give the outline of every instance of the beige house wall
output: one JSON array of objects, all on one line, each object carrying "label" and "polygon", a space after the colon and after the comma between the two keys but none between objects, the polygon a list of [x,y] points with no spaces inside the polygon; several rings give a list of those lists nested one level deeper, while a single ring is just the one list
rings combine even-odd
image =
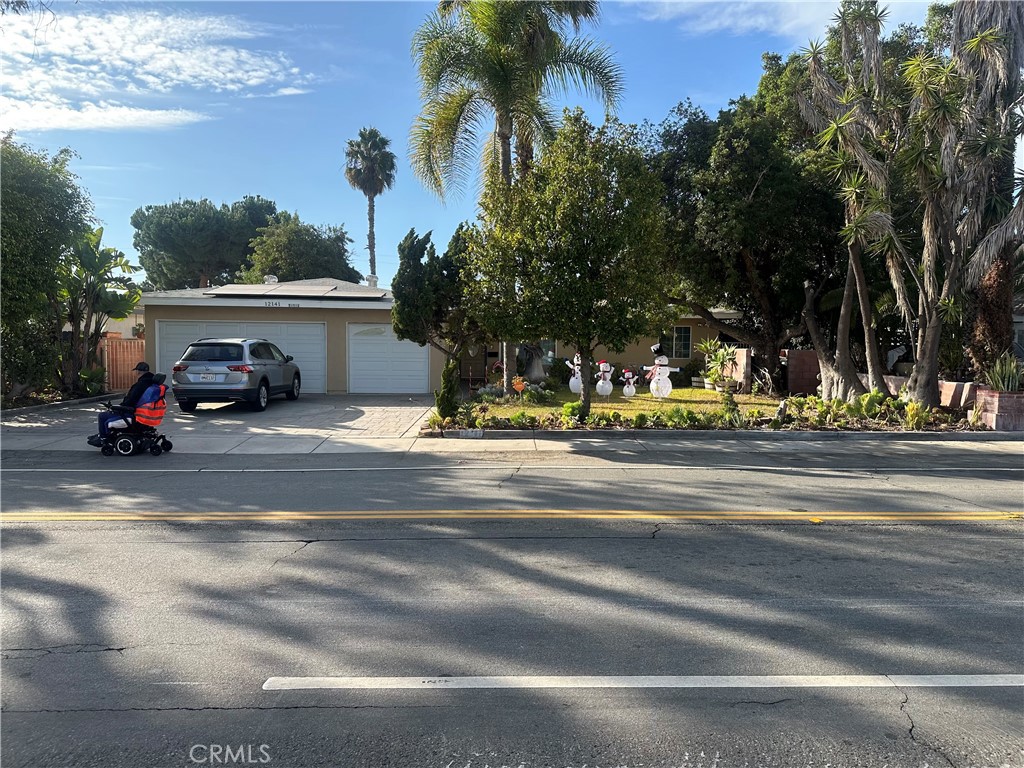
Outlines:
[{"label": "beige house wall", "polygon": [[[146,340],[146,361],[152,366],[156,365],[156,323],[161,320],[244,322],[313,322],[324,323],[326,327],[326,385],[328,394],[346,394],[348,390],[347,327],[349,323],[391,323],[390,310],[377,308],[356,309],[304,308],[276,308],[270,311],[260,307],[237,307],[190,305],[173,306],[147,304],[145,310]],[[445,357],[436,349],[428,347],[429,385],[432,390],[439,387]]]},{"label": "beige house wall", "polygon": [[[617,371],[624,366],[640,366],[653,364],[653,355],[650,348],[660,340],[654,336],[629,345],[620,353],[613,352],[602,346],[597,347],[594,353],[595,362],[604,359],[617,366]],[[718,333],[700,321],[687,319],[676,322],[676,327],[690,327],[691,341],[691,358],[669,358],[670,366],[682,368],[694,359],[702,359],[695,347],[708,337],[717,337]],[[560,342],[556,342],[555,357],[571,359],[575,353],[573,346]]]}]

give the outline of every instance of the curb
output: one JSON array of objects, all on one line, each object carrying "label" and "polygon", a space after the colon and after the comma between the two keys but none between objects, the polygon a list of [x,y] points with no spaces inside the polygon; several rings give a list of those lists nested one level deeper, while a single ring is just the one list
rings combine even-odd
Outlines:
[{"label": "curb", "polygon": [[[777,440],[781,442],[798,441],[849,441],[858,442],[899,441],[993,441],[1000,442],[1024,440],[1024,432],[934,432],[822,431],[804,430],[798,431],[647,429],[641,430],[511,430],[476,430],[450,430],[443,433],[429,436],[450,439],[477,439],[494,440],[532,438],[536,439],[569,441],[585,438],[613,439],[706,440],[710,441],[726,439],[743,440]],[[420,437],[429,437],[421,433]]]},{"label": "curb", "polygon": [[106,393],[106,394],[73,400],[68,400],[23,407],[2,409],[1,413],[5,415],[9,414],[15,415],[50,409],[58,409],[62,407],[70,407],[109,400],[119,396],[123,396],[124,391]]}]

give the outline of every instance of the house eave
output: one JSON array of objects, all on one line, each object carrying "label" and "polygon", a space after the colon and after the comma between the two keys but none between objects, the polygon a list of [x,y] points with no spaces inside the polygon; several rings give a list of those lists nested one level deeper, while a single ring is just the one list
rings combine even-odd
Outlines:
[{"label": "house eave", "polygon": [[235,298],[227,299],[212,297],[148,297],[145,306],[181,306],[291,309],[300,308],[333,309],[373,309],[391,311],[393,302],[389,299],[359,300],[329,300],[287,297],[277,299],[245,298]]}]

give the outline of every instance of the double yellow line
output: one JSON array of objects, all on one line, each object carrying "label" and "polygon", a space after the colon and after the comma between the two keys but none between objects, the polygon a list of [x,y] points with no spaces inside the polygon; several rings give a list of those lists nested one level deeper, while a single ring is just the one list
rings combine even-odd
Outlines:
[{"label": "double yellow line", "polygon": [[818,511],[814,512],[782,510],[675,511],[534,509],[476,509],[472,510],[318,511],[158,511],[136,512],[110,511],[41,511],[7,512],[0,515],[0,523],[51,522],[251,522],[405,520],[512,520],[535,519],[652,521],[723,521],[746,522],[799,521],[815,523],[873,521],[922,522],[969,522],[1018,520],[1024,518],[1021,513],[990,511]]}]

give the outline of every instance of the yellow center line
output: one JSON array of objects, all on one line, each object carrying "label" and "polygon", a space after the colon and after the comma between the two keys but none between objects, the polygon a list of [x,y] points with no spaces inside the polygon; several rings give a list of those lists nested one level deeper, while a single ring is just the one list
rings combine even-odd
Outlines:
[{"label": "yellow center line", "polygon": [[476,509],[472,510],[407,510],[299,511],[279,510],[257,511],[85,511],[81,512],[55,511],[6,512],[0,515],[0,522],[158,522],[171,521],[194,522],[249,521],[362,520],[494,519],[499,520],[540,519],[646,520],[808,521],[815,522],[838,521],[977,521],[1021,519],[1024,515],[1017,513],[982,510],[976,511],[796,511],[784,510],[662,511],[535,509]]}]

